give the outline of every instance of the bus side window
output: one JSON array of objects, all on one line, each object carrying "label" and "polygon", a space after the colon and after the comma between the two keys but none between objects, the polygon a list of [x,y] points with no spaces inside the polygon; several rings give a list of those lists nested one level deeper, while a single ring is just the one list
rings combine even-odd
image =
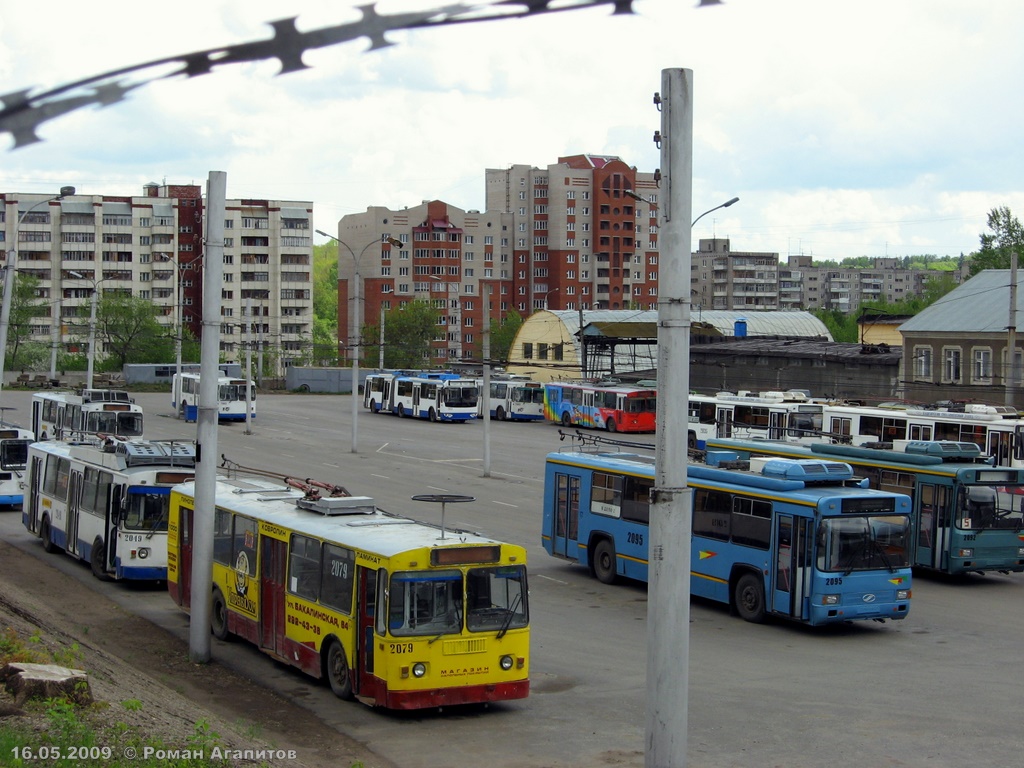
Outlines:
[{"label": "bus side window", "polygon": [[231,565],[231,530],[232,516],[230,512],[217,508],[215,512],[214,539],[214,561],[224,565]]}]

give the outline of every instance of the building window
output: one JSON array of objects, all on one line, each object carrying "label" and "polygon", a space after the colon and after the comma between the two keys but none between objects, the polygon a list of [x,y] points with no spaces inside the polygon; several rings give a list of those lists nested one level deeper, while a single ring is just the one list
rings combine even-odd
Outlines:
[{"label": "building window", "polygon": [[972,375],[972,383],[985,384],[991,384],[993,367],[992,350],[989,348],[973,348]]},{"label": "building window", "polygon": [[918,380],[931,381],[933,376],[932,369],[932,347],[913,347],[913,377]]},{"label": "building window", "polygon": [[961,379],[961,352],[960,348],[944,348],[943,353],[943,372],[942,379],[943,383],[960,383]]}]

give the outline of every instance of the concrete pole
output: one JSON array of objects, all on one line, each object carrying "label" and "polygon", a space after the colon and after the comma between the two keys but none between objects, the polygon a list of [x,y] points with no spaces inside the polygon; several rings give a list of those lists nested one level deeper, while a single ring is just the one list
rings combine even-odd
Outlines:
[{"label": "concrete pole", "polygon": [[484,309],[484,323],[482,343],[482,389],[481,396],[482,400],[483,436],[484,445],[483,450],[483,477],[490,477],[491,462],[490,449],[490,324],[490,314],[485,294]]},{"label": "concrete pole", "polygon": [[246,316],[247,320],[246,331],[246,357],[245,374],[244,378],[246,395],[245,399],[246,403],[246,425],[245,434],[252,435],[251,422],[252,424],[252,388],[250,384],[251,376],[252,352],[252,303],[250,297],[246,303]]},{"label": "concrete pole", "polygon": [[662,128],[661,161],[663,174],[660,278],[658,304],[658,400],[656,440],[656,476],[650,518],[647,648],[647,703],[645,733],[645,768],[685,768],[687,763],[691,500],[691,491],[687,486],[687,424],[689,379],[691,194],[692,178],[693,72],[687,69],[662,70]]},{"label": "concrete pole", "polygon": [[56,379],[58,348],[60,343],[61,315],[61,308],[62,302],[59,292],[55,299],[55,303],[53,308],[54,316],[51,323],[51,343],[50,366],[50,377],[51,381]]},{"label": "concrete pole", "polygon": [[384,333],[385,319],[385,310],[383,306],[381,306],[380,311],[379,334],[379,347],[378,370],[383,371],[384,369],[384,351],[385,337]]},{"label": "concrete pole", "polygon": [[1011,249],[1010,287],[1009,296],[1009,319],[1007,345],[1005,388],[1005,405],[1015,407],[1015,396],[1019,378],[1015,355],[1016,339],[1017,274],[1018,260],[1016,249]]},{"label": "concrete pole", "polygon": [[351,416],[351,453],[358,453],[358,430],[357,426],[359,405],[359,379],[361,332],[361,307],[360,303],[361,297],[361,277],[359,271],[359,258],[354,260],[356,268],[353,284],[353,303],[354,328],[349,337],[353,339],[352,348]]},{"label": "concrete pole", "polygon": [[223,238],[226,207],[226,172],[210,171],[207,189],[206,245],[203,263],[204,272],[200,372],[200,387],[197,426],[196,468],[190,627],[189,632],[189,658],[194,663],[208,663],[211,657],[211,637],[210,614],[212,589],[213,542],[218,453],[217,439],[220,318],[219,309],[221,300],[224,242]]},{"label": "concrete pole", "polygon": [[93,281],[93,288],[91,297],[89,335],[88,343],[89,347],[87,361],[86,389],[93,388],[95,356],[97,305],[98,281]]}]

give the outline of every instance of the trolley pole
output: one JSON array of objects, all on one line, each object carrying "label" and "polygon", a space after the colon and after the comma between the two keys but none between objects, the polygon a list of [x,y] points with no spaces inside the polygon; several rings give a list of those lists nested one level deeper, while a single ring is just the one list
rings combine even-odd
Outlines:
[{"label": "trolley pole", "polygon": [[195,663],[208,663],[211,657],[210,610],[211,606],[214,520],[218,450],[217,438],[220,313],[223,266],[223,237],[226,208],[226,172],[210,171],[208,180],[204,259],[203,311],[201,345],[199,406],[198,411],[195,486],[195,506],[193,518],[193,547],[189,641],[189,659]]},{"label": "trolley pole", "polygon": [[662,110],[661,139],[662,190],[661,261],[658,307],[658,396],[661,406],[657,409],[655,478],[650,519],[647,651],[647,702],[645,732],[645,768],[685,768],[687,760],[691,506],[691,490],[687,486],[687,423],[689,380],[690,290],[690,256],[692,173],[693,73],[688,69],[664,69],[660,97],[654,98]]}]

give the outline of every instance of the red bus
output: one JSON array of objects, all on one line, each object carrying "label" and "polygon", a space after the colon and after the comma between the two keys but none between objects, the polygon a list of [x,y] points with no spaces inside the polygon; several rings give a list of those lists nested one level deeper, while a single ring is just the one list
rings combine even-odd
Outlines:
[{"label": "red bus", "polygon": [[608,385],[581,383],[549,382],[545,385],[544,406],[545,417],[548,421],[566,426],[578,426],[608,430],[612,432],[655,432],[656,390],[618,385]]}]

